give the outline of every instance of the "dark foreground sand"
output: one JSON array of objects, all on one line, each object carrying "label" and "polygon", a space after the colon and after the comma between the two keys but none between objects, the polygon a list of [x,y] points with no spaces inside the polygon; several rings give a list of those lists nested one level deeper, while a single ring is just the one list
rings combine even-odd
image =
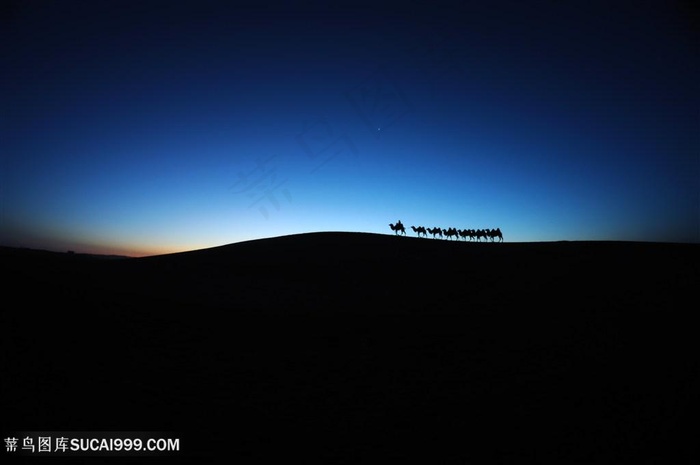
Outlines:
[{"label": "dark foreground sand", "polygon": [[585,242],[475,244],[358,233],[317,233],[261,240],[198,251],[138,259],[115,259],[0,248],[3,271],[1,408],[3,434],[8,431],[170,431],[180,438],[183,451],[170,459],[141,458],[136,463],[361,463],[533,463],[692,463],[697,457],[699,371],[696,315],[700,246],[688,244]]}]

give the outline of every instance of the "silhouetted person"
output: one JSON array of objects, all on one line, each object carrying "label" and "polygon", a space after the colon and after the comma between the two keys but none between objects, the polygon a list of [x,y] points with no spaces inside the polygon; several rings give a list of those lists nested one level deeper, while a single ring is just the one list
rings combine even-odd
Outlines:
[{"label": "silhouetted person", "polygon": [[389,225],[392,230],[397,234],[400,232],[404,235],[406,234],[404,225],[402,224],[400,220],[399,220],[396,225],[395,225],[391,223]]}]

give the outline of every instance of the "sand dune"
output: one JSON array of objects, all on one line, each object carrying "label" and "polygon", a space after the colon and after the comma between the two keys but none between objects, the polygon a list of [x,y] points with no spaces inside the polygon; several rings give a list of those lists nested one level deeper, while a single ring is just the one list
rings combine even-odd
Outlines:
[{"label": "sand dune", "polygon": [[687,458],[697,451],[689,424],[698,387],[697,343],[692,319],[697,302],[698,244],[611,242],[578,242],[474,244],[357,233],[313,233],[260,240],[183,253],[135,259],[113,259],[12,249],[0,249],[6,278],[2,351],[3,428],[11,430],[157,430],[178,432],[183,439],[182,462],[195,463],[218,458],[244,463],[268,463],[278,459],[330,463],[403,461],[423,453],[442,463],[607,462],[662,463]]}]

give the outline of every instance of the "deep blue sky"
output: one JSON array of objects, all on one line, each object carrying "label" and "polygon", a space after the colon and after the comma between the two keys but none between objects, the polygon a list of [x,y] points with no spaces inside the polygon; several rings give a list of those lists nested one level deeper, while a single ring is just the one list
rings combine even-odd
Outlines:
[{"label": "deep blue sky", "polygon": [[697,15],[689,3],[668,1],[438,2],[233,2],[69,1],[20,1],[2,11],[0,219],[0,245],[86,252],[147,255],[203,248],[257,238],[312,231],[357,231],[391,233],[387,223],[464,228],[501,228],[507,241],[589,240],[700,241],[700,106]]}]

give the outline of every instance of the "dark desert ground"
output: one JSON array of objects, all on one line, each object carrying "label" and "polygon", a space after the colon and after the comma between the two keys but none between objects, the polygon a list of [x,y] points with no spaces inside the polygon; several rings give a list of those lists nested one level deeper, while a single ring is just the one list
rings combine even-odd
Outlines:
[{"label": "dark desert ground", "polygon": [[181,452],[170,459],[140,458],[140,463],[378,463],[405,463],[410,459],[426,463],[697,463],[699,374],[696,315],[700,248],[697,244],[613,242],[470,243],[363,233],[312,233],[257,240],[190,252],[140,258],[120,258],[3,248],[2,431],[169,431],[181,439]]}]

